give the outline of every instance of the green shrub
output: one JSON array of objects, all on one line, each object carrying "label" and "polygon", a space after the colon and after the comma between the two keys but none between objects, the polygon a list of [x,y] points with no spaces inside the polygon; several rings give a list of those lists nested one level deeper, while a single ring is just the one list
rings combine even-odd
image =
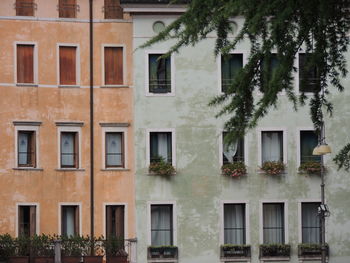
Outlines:
[{"label": "green shrub", "polygon": [[174,175],[175,173],[175,169],[171,164],[167,162],[161,157],[160,157],[155,161],[151,162],[150,166],[149,167],[149,172],[158,175],[167,176]]}]

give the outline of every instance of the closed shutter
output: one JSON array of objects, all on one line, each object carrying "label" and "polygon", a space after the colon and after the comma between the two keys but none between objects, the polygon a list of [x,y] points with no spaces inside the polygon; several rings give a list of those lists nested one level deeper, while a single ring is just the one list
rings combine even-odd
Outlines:
[{"label": "closed shutter", "polygon": [[60,80],[60,84],[63,85],[76,85],[76,47],[71,47],[61,46],[59,49],[59,60]]},{"label": "closed shutter", "polygon": [[112,227],[112,206],[106,206],[106,236],[108,240],[111,236],[113,236]]},{"label": "closed shutter", "polygon": [[105,19],[123,19],[123,10],[120,5],[120,0],[105,0],[104,3]]},{"label": "closed shutter", "polygon": [[62,18],[75,18],[76,16],[76,0],[59,0],[59,17]]},{"label": "closed shutter", "polygon": [[123,48],[121,47],[105,47],[104,53],[105,65],[105,84],[108,85],[119,85],[123,84]]},{"label": "closed shutter", "polygon": [[17,45],[17,83],[34,83],[34,45]]},{"label": "closed shutter", "polygon": [[30,226],[29,230],[30,232],[30,236],[34,236],[36,233],[36,207],[34,206],[30,206]]},{"label": "closed shutter", "polygon": [[34,0],[16,0],[16,16],[34,16]]},{"label": "closed shutter", "polygon": [[115,213],[115,221],[116,237],[123,238],[124,238],[124,206],[116,206]]},{"label": "closed shutter", "polygon": [[79,135],[77,131],[74,136],[74,162],[75,168],[79,168]]},{"label": "closed shutter", "polygon": [[74,219],[74,233],[75,235],[79,235],[79,227],[80,229],[79,223],[80,219],[79,218],[79,206],[75,206],[74,209],[75,214]]}]

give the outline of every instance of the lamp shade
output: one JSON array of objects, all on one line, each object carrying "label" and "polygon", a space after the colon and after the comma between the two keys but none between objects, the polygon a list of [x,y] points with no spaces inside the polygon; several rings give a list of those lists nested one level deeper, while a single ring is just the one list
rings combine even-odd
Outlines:
[{"label": "lamp shade", "polygon": [[319,147],[321,146],[316,146],[313,151],[312,154],[312,155],[316,155],[317,156],[322,155],[319,150]]},{"label": "lamp shade", "polygon": [[322,155],[331,153],[332,151],[330,146],[326,144],[321,144],[318,148],[318,152]]}]

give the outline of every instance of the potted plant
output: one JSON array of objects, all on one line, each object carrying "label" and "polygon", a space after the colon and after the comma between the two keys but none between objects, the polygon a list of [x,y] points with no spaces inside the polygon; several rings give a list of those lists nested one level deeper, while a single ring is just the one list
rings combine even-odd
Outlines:
[{"label": "potted plant", "polygon": [[14,249],[13,253],[9,258],[9,262],[12,263],[28,263],[29,261],[29,248],[30,238],[25,236],[19,236],[18,238],[14,239]]},{"label": "potted plant", "polygon": [[224,164],[221,169],[222,170],[222,174],[225,176],[236,178],[238,178],[241,176],[247,175],[246,174],[247,172],[245,164],[242,162],[236,162],[232,163]]},{"label": "potted plant", "polygon": [[291,249],[289,244],[261,244],[260,247],[260,256],[261,258],[266,257],[290,257],[290,249]]},{"label": "potted plant", "polygon": [[169,245],[165,245],[163,246],[150,246],[148,249],[148,257],[152,259],[155,258],[177,258],[178,250],[179,249],[175,246]]},{"label": "potted plant", "polygon": [[102,263],[103,261],[103,247],[102,245],[103,239],[102,237],[98,238],[92,237],[87,236],[84,240],[85,245],[84,246],[84,253],[83,251],[84,256],[83,259],[85,263]]},{"label": "potted plant", "polygon": [[175,175],[176,172],[174,167],[173,167],[171,163],[166,162],[163,157],[158,157],[150,163],[149,168],[149,172],[152,174],[158,175],[165,176]]},{"label": "potted plant", "polygon": [[6,262],[8,261],[10,256],[14,256],[15,254],[15,248],[14,239],[8,234],[3,234],[5,235],[0,235],[0,262]]},{"label": "potted plant", "polygon": [[285,169],[285,164],[282,162],[271,161],[267,161],[262,164],[261,169],[265,174],[272,175],[279,175],[283,173]]},{"label": "potted plant", "polygon": [[112,236],[110,238],[109,236],[105,242],[105,246],[106,256],[107,263],[127,263],[128,255],[125,250],[124,247],[124,239],[120,237]]},{"label": "potted plant", "polygon": [[[320,257],[322,253],[321,244],[317,243],[303,243],[298,245],[298,256],[301,257]],[[328,256],[329,251],[329,247],[327,243],[326,245],[326,255]]]},{"label": "potted plant", "polygon": [[34,258],[34,262],[37,263],[53,263],[54,261],[54,247],[53,243],[54,239],[50,236],[45,234],[38,236],[36,235],[31,238],[31,254]]},{"label": "potted plant", "polygon": [[250,245],[239,245],[229,244],[225,244],[221,246],[221,257],[239,258],[242,257],[249,257],[251,256],[251,252]]},{"label": "potted plant", "polygon": [[301,164],[298,170],[302,173],[313,174],[320,174],[321,172],[322,167],[320,162],[312,161],[314,162],[309,161],[311,162],[305,162]]},{"label": "potted plant", "polygon": [[61,237],[62,243],[62,251],[61,249],[62,255],[62,263],[80,263],[86,244],[84,237],[78,236],[79,235],[75,236],[71,236],[67,237],[68,236],[63,236]]}]

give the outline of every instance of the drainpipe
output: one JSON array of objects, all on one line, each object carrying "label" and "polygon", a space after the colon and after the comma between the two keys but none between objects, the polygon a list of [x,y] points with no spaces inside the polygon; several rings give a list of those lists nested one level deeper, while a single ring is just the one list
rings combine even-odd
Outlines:
[{"label": "drainpipe", "polygon": [[[90,236],[93,241],[94,235],[94,95],[94,89],[93,91],[94,82],[93,73],[94,75],[93,60],[94,47],[93,44],[93,0],[89,0],[89,31],[90,53],[90,110],[90,223],[91,221],[90,228]],[[94,245],[91,241],[91,255],[94,255]]]}]

